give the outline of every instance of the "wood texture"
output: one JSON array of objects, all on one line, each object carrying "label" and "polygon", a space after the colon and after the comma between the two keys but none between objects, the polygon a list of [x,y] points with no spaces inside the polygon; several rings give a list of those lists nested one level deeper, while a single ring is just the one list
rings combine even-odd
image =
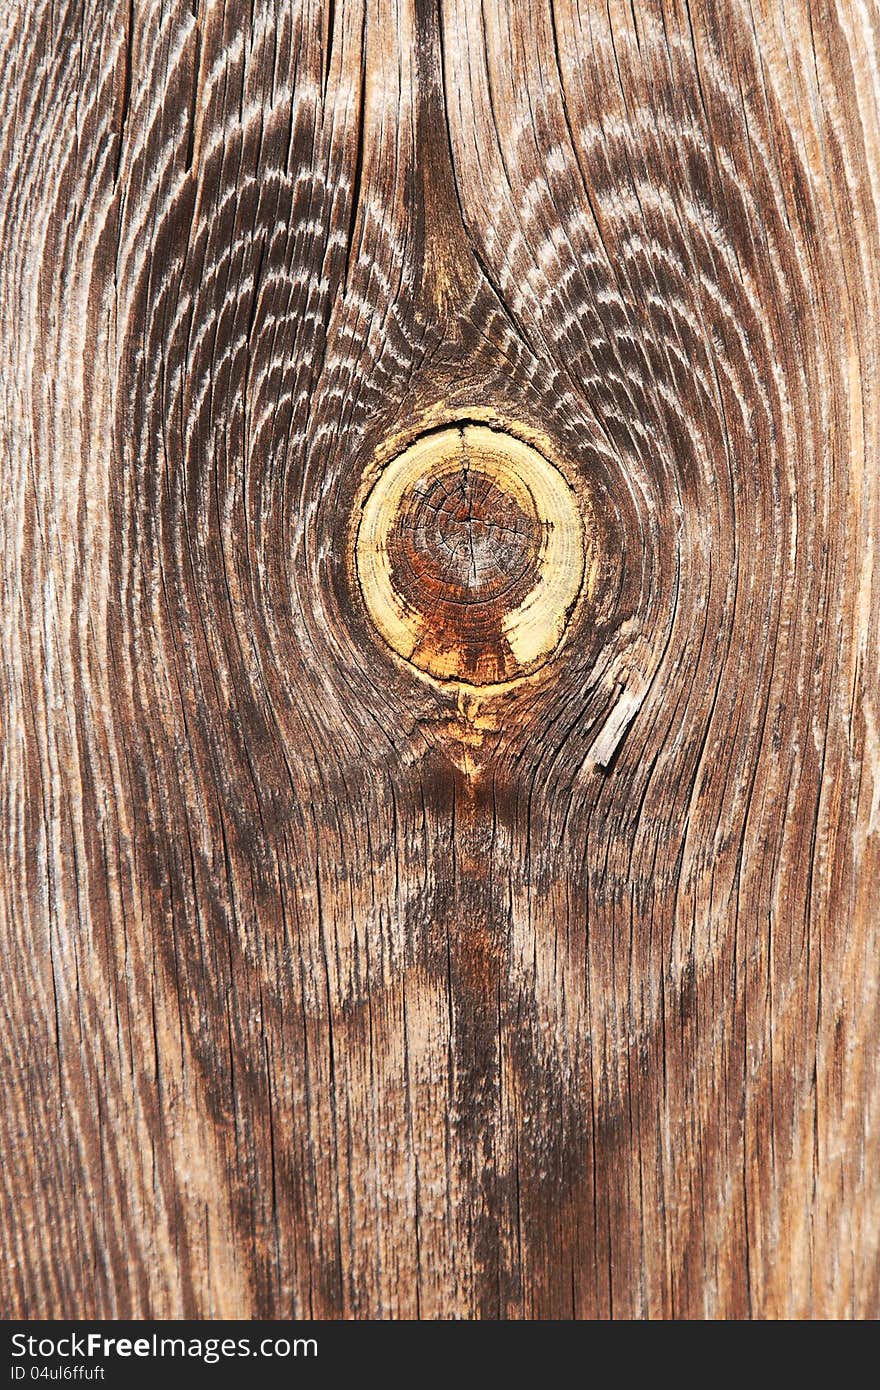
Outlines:
[{"label": "wood texture", "polygon": [[470,424],[428,433],[381,468],[360,509],[355,509],[354,548],[357,585],[369,616],[389,647],[414,669],[471,696],[495,700],[503,687],[536,672],[558,650],[579,599],[587,604],[602,557],[594,553],[589,575],[585,575],[585,526],[573,490],[560,470],[525,442],[505,433]]},{"label": "wood texture", "polygon": [[[335,0],[7,0],[0,8],[0,366],[2,695],[0,1243],[3,1311],[32,1316],[861,1317],[880,1314],[880,919],[878,215],[880,204],[880,14],[874,0]],[[590,548],[591,594],[573,609],[563,642],[534,675],[480,698],[415,672],[379,635],[357,582],[356,519],[376,470],[428,431],[474,423],[510,433],[567,468]]]}]

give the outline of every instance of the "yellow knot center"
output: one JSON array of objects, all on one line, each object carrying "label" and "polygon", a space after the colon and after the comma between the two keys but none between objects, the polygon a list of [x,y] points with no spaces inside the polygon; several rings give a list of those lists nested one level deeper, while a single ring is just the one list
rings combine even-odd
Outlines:
[{"label": "yellow knot center", "polygon": [[357,575],[366,606],[381,636],[397,654],[434,679],[478,687],[505,683],[525,676],[540,667],[558,647],[584,578],[584,528],[575,495],[560,471],[534,448],[511,436],[484,426],[467,425],[424,436],[386,465],[364,503],[356,540]]}]

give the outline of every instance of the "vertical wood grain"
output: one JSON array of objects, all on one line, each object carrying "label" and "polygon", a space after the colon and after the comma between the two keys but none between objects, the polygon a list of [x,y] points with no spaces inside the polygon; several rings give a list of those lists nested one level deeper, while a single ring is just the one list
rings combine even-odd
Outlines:
[{"label": "vertical wood grain", "polygon": [[[880,12],[873,0],[528,0],[293,0],[10,0],[0,15],[0,687],[2,815],[0,819],[0,1303],[6,1316],[207,1317],[865,1317],[880,1314],[880,914],[879,334]],[[557,653],[534,674],[485,699],[424,678],[382,641],[360,592],[353,551],[359,508],[378,470],[426,431],[466,423],[506,430],[562,465],[587,525],[596,570]]]}]

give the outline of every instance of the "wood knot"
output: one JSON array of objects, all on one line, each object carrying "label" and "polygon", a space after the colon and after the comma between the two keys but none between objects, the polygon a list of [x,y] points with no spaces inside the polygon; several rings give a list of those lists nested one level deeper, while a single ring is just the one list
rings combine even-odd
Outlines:
[{"label": "wood knot", "polygon": [[464,425],[425,435],[388,463],[365,500],[356,539],[356,571],[366,607],[381,636],[397,654],[434,679],[478,687],[508,683],[539,669],[559,646],[584,578],[584,539],[582,519],[574,494],[559,469],[532,447],[507,434],[481,425]]}]

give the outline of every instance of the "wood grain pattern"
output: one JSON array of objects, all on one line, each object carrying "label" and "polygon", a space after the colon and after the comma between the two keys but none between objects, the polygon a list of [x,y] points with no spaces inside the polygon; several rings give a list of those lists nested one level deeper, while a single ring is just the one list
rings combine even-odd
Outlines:
[{"label": "wood grain pattern", "polygon": [[[335,0],[8,0],[0,9],[0,370],[2,691],[0,1245],[3,1311],[28,1316],[603,1317],[862,1317],[880,1314],[880,868],[879,324],[880,16],[875,0]],[[482,699],[414,673],[379,635],[358,587],[352,528],[373,471],[428,431],[473,423],[510,432],[568,468],[593,553],[590,602],[574,609],[563,644],[532,676]]]}]

